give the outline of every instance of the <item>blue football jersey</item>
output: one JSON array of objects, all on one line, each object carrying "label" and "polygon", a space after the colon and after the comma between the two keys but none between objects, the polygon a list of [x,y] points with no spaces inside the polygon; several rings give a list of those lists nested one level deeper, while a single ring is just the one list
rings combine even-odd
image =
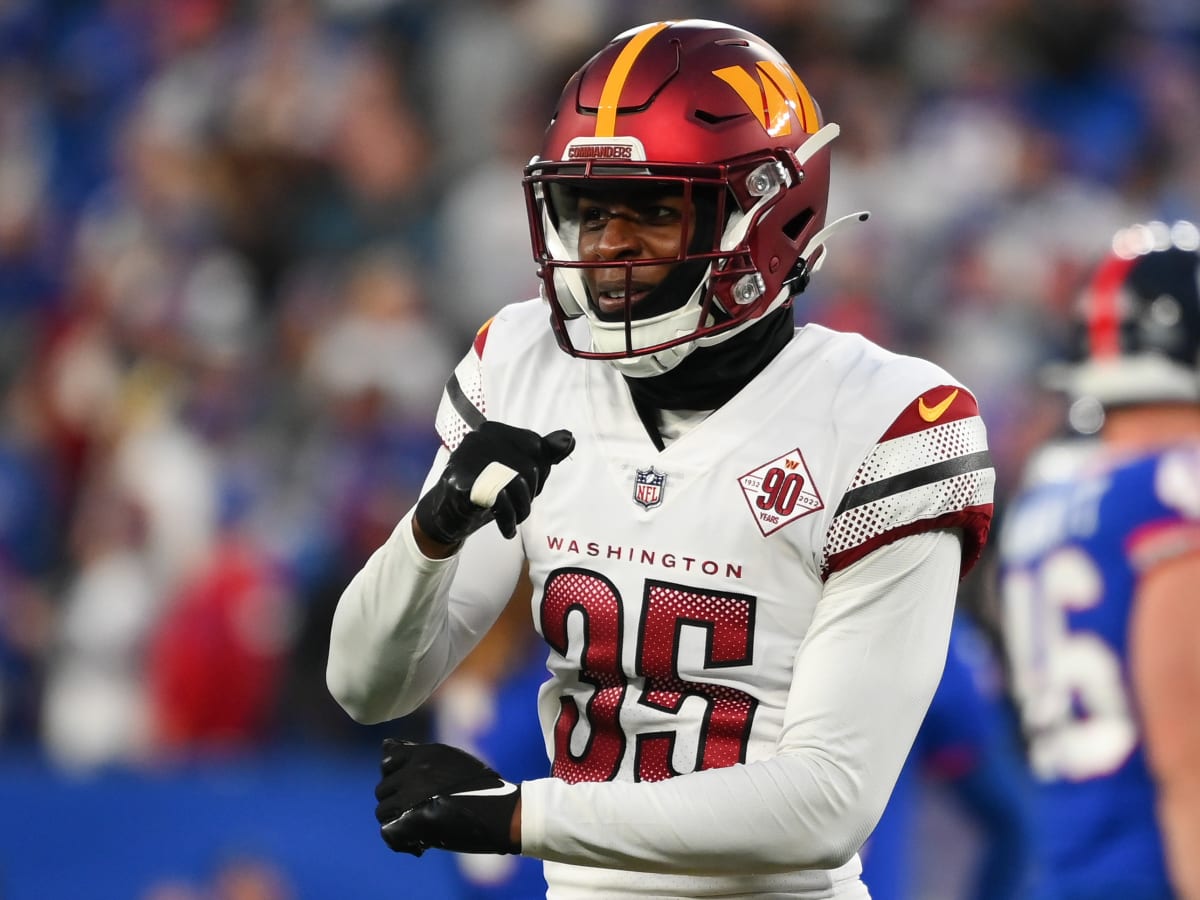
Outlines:
[{"label": "blue football jersey", "polygon": [[1140,736],[1128,662],[1129,626],[1139,573],[1166,556],[1195,550],[1200,522],[1200,446],[1181,446],[1135,457],[1113,458],[1095,452],[1071,479],[1056,477],[1030,486],[1013,501],[1001,531],[999,549],[1005,637],[1035,788],[1035,811],[1050,896],[1057,898],[1171,898],[1155,808],[1154,787]]}]

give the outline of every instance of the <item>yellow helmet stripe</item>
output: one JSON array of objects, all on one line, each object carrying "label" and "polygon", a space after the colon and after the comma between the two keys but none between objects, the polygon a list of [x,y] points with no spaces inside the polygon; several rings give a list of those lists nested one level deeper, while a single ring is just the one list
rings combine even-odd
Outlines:
[{"label": "yellow helmet stripe", "polygon": [[659,22],[636,33],[621,51],[613,65],[602,90],[595,131],[595,137],[614,137],[617,111],[622,90],[635,61],[647,44],[660,32],[669,26],[670,22]]}]

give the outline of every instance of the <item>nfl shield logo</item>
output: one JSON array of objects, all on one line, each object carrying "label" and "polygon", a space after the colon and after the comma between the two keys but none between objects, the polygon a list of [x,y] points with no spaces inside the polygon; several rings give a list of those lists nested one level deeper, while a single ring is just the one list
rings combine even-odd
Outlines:
[{"label": "nfl shield logo", "polygon": [[661,504],[666,475],[657,472],[654,468],[644,470],[637,470],[636,474],[633,499],[640,505],[647,509],[655,507]]}]

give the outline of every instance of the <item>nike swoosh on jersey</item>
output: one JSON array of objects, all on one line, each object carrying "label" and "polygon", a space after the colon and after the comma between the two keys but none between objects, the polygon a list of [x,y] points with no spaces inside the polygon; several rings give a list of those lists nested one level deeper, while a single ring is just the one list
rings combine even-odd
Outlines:
[{"label": "nike swoosh on jersey", "polygon": [[944,400],[931,407],[927,405],[923,396],[918,398],[918,413],[925,422],[930,423],[936,422],[947,410],[959,394],[959,389],[955,388]]}]

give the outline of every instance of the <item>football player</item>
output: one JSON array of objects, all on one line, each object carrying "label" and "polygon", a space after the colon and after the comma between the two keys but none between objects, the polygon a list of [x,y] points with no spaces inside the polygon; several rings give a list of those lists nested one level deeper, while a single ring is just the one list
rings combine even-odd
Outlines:
[{"label": "football player", "polygon": [[1060,383],[1079,410],[1100,408],[1099,439],[1066,443],[1075,462],[1069,475],[1059,465],[1049,468],[1013,501],[999,544],[1005,636],[1036,789],[1036,815],[1050,898],[1200,898],[1200,576],[1200,252],[1200,232],[1191,222],[1143,224],[1121,231],[1081,297],[1076,363],[1059,368]]},{"label": "football player", "polygon": [[983,423],[971,392],[930,362],[891,353],[858,336],[795,323],[791,304],[820,264],[833,223],[826,223],[831,142],[838,134],[784,58],[752,33],[711,21],[650,23],[617,36],[571,78],[524,181],[544,297],[505,307],[483,327],[447,385],[436,426],[444,443],[417,504],[345,589],[333,622],[327,678],[331,692],[353,717],[368,724],[406,715],[424,703],[498,617],[525,562],[532,582],[531,622],[546,644],[548,677],[538,699],[549,776],[515,784],[453,747],[385,742],[376,814],[389,847],[417,855],[429,847],[542,858],[550,897],[866,897],[856,853],[884,807],[943,669],[959,577],[977,560],[990,522],[994,479]]}]

